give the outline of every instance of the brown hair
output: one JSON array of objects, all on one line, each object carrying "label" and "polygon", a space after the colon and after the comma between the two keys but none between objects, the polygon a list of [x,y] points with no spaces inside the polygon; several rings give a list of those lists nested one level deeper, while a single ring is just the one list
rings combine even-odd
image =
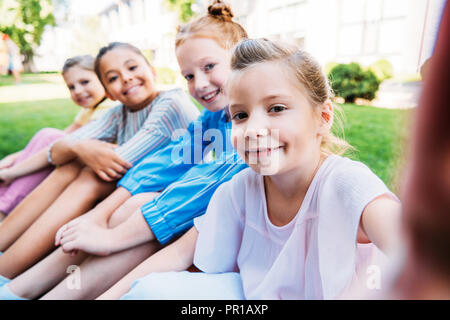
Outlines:
[{"label": "brown hair", "polygon": [[[313,106],[319,106],[330,101],[333,95],[329,82],[321,67],[318,63],[311,55],[304,51],[300,50],[295,46],[279,42],[275,42],[262,38],[260,39],[254,39],[244,40],[235,47],[232,58],[231,67],[233,71],[240,71],[258,63],[279,61],[285,65],[288,70],[292,71],[300,85],[299,87]],[[322,137],[321,150],[326,153],[343,154],[346,152],[353,149],[344,139],[336,136],[331,131]],[[333,117],[336,121],[342,136],[343,132],[342,124],[339,118]]]},{"label": "brown hair", "polygon": [[100,49],[95,59],[94,68],[94,70],[98,77],[101,83],[103,84],[100,71],[100,66],[101,58],[108,52],[113,50],[117,48],[126,48],[143,57],[147,64],[150,66],[150,64],[146,58],[138,48],[128,43],[116,42],[112,42],[105,46]]},{"label": "brown hair", "polygon": [[208,7],[208,13],[182,26],[178,26],[175,42],[176,48],[189,38],[193,37],[206,38],[210,38],[216,41],[219,45],[225,49],[230,49],[240,41],[248,37],[246,31],[240,24],[233,21],[234,15],[229,5],[220,0],[214,0]]}]

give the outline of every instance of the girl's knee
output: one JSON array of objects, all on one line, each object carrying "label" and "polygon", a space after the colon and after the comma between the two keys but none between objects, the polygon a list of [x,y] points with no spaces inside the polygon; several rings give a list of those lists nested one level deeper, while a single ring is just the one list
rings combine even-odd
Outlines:
[{"label": "girl's knee", "polygon": [[115,211],[108,221],[108,228],[113,228],[117,226],[123,222],[137,210],[140,208],[133,199],[134,198],[131,198],[128,200],[121,206]]},{"label": "girl's knee", "polygon": [[43,140],[42,141],[48,144],[66,135],[63,131],[58,129],[52,128],[44,128],[40,130],[34,135],[38,138]]},{"label": "girl's knee", "polygon": [[57,167],[51,174],[54,178],[55,176],[64,180],[75,179],[78,175],[83,166],[82,164],[76,161],[73,161],[67,164]]},{"label": "girl's knee", "polygon": [[160,192],[148,192],[144,193],[141,193],[134,196],[132,198],[135,203],[139,203],[142,205],[146,203],[150,202],[155,198],[160,195]]},{"label": "girl's knee", "polygon": [[153,192],[151,193],[146,193],[138,194],[134,196],[129,199],[121,206],[117,209],[111,217],[108,222],[108,227],[112,229],[127,219],[133,213],[140,209],[140,207],[149,202],[160,194],[157,192]]},{"label": "girl's knee", "polygon": [[82,184],[85,188],[95,189],[101,186],[105,182],[100,179],[93,170],[89,167],[85,166],[81,170],[79,175],[77,179],[77,182]]},{"label": "girl's knee", "polygon": [[133,196],[124,203],[121,208],[122,208],[127,211],[134,211],[138,209],[145,204],[152,201],[155,197],[159,195],[159,193],[157,192],[153,192],[149,193],[144,193],[138,194]]},{"label": "girl's knee", "polygon": [[96,198],[100,197],[104,197],[114,190],[115,186],[115,182],[107,182],[98,177],[96,173],[90,168],[85,165],[81,170],[81,171],[76,180],[76,182],[84,192],[87,192]]}]

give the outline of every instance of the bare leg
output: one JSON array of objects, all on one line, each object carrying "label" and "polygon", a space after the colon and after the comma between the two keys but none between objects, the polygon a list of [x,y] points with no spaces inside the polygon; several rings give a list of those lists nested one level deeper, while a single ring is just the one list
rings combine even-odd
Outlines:
[{"label": "bare leg", "polygon": [[[80,267],[81,285],[78,290],[70,289],[71,287],[67,282],[72,280],[69,276],[41,299],[45,300],[66,299],[93,299],[97,297],[105,291],[141,262],[162,247],[157,243],[153,241],[133,248],[116,253],[106,257],[91,256],[84,261]],[[133,197],[126,202],[114,213],[109,222],[109,228],[114,227],[126,220],[129,216],[144,204],[150,202],[159,193],[144,193]]]},{"label": "bare leg", "polygon": [[16,70],[13,70],[12,73],[14,80],[15,84],[21,83],[20,82],[20,72]]},{"label": "bare leg", "polygon": [[61,248],[57,248],[54,252],[25,272],[15,278],[9,283],[7,284],[9,289],[15,294],[21,297],[29,299],[34,299],[42,295],[60,282],[67,274],[68,267],[74,265],[79,265],[88,255],[80,251],[76,256],[71,256],[63,252]]},{"label": "bare leg", "polygon": [[39,217],[61,194],[64,190],[78,175],[82,167],[80,163],[74,161],[56,169],[39,185],[5,218],[0,226],[0,251],[4,251],[26,231]]},{"label": "bare leg", "polygon": [[154,241],[105,257],[101,257],[91,256],[84,261],[80,267],[81,285],[79,289],[75,290],[70,288],[68,281],[72,280],[68,277],[42,298],[44,300],[59,300],[74,299],[79,300],[84,299],[93,300],[113,285],[141,262],[159,249],[160,245]]},{"label": "bare leg", "polygon": [[106,196],[113,191],[115,187],[115,183],[106,182],[97,177],[95,173],[89,168],[85,166],[80,174],[64,191],[42,215],[27,229],[25,233],[0,256],[0,274],[10,279],[23,272],[38,261],[53,248],[55,234],[59,227],[76,217],[88,211],[94,205],[96,201]]},{"label": "bare leg", "polygon": [[189,268],[192,265],[195,247],[198,235],[198,233],[194,226],[188,231],[183,236],[151,256],[141,263],[113,286],[100,296],[96,300],[113,300],[118,299],[130,290],[131,284],[136,280],[154,272],[182,271],[187,269],[195,271],[195,268]]},{"label": "bare leg", "polygon": [[[18,296],[30,299],[34,299],[42,295],[54,287],[66,277],[69,266],[79,266],[89,255],[79,251],[76,256],[72,256],[63,252],[62,248],[57,248],[55,251],[29,269],[12,280],[8,285],[9,289]],[[126,219],[119,211],[127,210],[131,201],[122,203],[114,212],[118,212],[111,220]],[[118,201],[109,202],[109,206],[104,203],[108,200],[102,200],[91,212],[95,210],[105,211],[111,209],[111,205],[116,205]],[[121,194],[123,194],[124,189],[119,188],[114,192],[122,191]],[[120,202],[123,196],[116,197]],[[105,220],[105,228],[107,222]],[[125,193],[126,197],[129,194]],[[114,222],[117,224],[120,222]]]}]

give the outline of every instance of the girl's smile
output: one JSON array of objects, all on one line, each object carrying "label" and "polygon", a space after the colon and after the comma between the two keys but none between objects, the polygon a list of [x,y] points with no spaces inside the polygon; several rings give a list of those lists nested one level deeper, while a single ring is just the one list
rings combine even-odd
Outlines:
[{"label": "girl's smile", "polygon": [[201,97],[202,100],[207,104],[212,104],[212,102],[216,100],[217,96],[219,95],[221,90],[219,89],[218,89],[211,92]]},{"label": "girl's smile", "polygon": [[280,152],[282,148],[285,148],[282,146],[278,146],[280,147],[275,147],[271,148],[263,147],[255,149],[252,149],[245,151],[247,157],[252,157],[259,159],[264,158],[269,158],[273,153]]},{"label": "girl's smile", "polygon": [[76,101],[77,104],[81,106],[86,105],[88,105],[89,101],[93,98],[92,97],[91,95],[87,95],[83,96],[77,96],[75,101]]},{"label": "girl's smile", "polygon": [[127,89],[123,92],[123,95],[130,95],[137,94],[142,86],[141,84],[135,84],[137,85],[133,85]]},{"label": "girl's smile", "polygon": [[155,89],[154,84],[155,77],[154,72],[150,65],[146,62],[145,58],[130,49],[124,48],[117,48],[106,53],[102,58],[100,64],[100,72],[107,91],[107,95],[113,100],[118,100],[128,107],[134,110],[138,110],[144,107],[155,98],[158,93]]}]

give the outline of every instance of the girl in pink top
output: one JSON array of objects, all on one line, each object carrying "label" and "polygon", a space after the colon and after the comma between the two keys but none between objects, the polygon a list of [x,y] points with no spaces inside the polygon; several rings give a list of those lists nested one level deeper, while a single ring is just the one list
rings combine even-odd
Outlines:
[{"label": "girl in pink top", "polygon": [[190,253],[194,265],[204,273],[175,272],[151,274],[134,282],[124,299],[331,299],[342,297],[355,283],[363,283],[367,289],[378,289],[382,279],[374,279],[382,274],[382,265],[376,261],[377,247],[390,255],[397,241],[400,203],[377,176],[364,164],[339,156],[350,146],[331,133],[334,108],[327,79],[313,58],[297,48],[263,39],[242,41],[235,49],[232,61],[232,74],[228,81],[229,108],[233,123],[232,140],[237,152],[251,168],[242,171],[217,189],[204,216],[197,218],[194,228],[176,242],[153,256],[155,269],[160,270],[163,259],[180,252],[183,260]]},{"label": "girl in pink top", "polygon": [[[22,199],[30,193],[35,187],[47,177],[54,167],[51,166],[35,171],[33,165],[30,165],[30,157],[38,153],[46,153],[50,144],[70,133],[75,131],[95,117],[99,115],[99,112],[93,112],[105,99],[105,91],[94,70],[94,58],[88,54],[67,59],[63,65],[62,75],[71,95],[71,99],[79,106],[84,109],[77,116],[73,123],[64,130],[60,130],[53,128],[45,128],[36,133],[30,141],[24,150],[17,152],[6,157],[0,161],[0,221],[13,210]],[[29,159],[28,163],[23,163],[25,159]],[[87,114],[90,116],[86,116],[80,116]]]}]

